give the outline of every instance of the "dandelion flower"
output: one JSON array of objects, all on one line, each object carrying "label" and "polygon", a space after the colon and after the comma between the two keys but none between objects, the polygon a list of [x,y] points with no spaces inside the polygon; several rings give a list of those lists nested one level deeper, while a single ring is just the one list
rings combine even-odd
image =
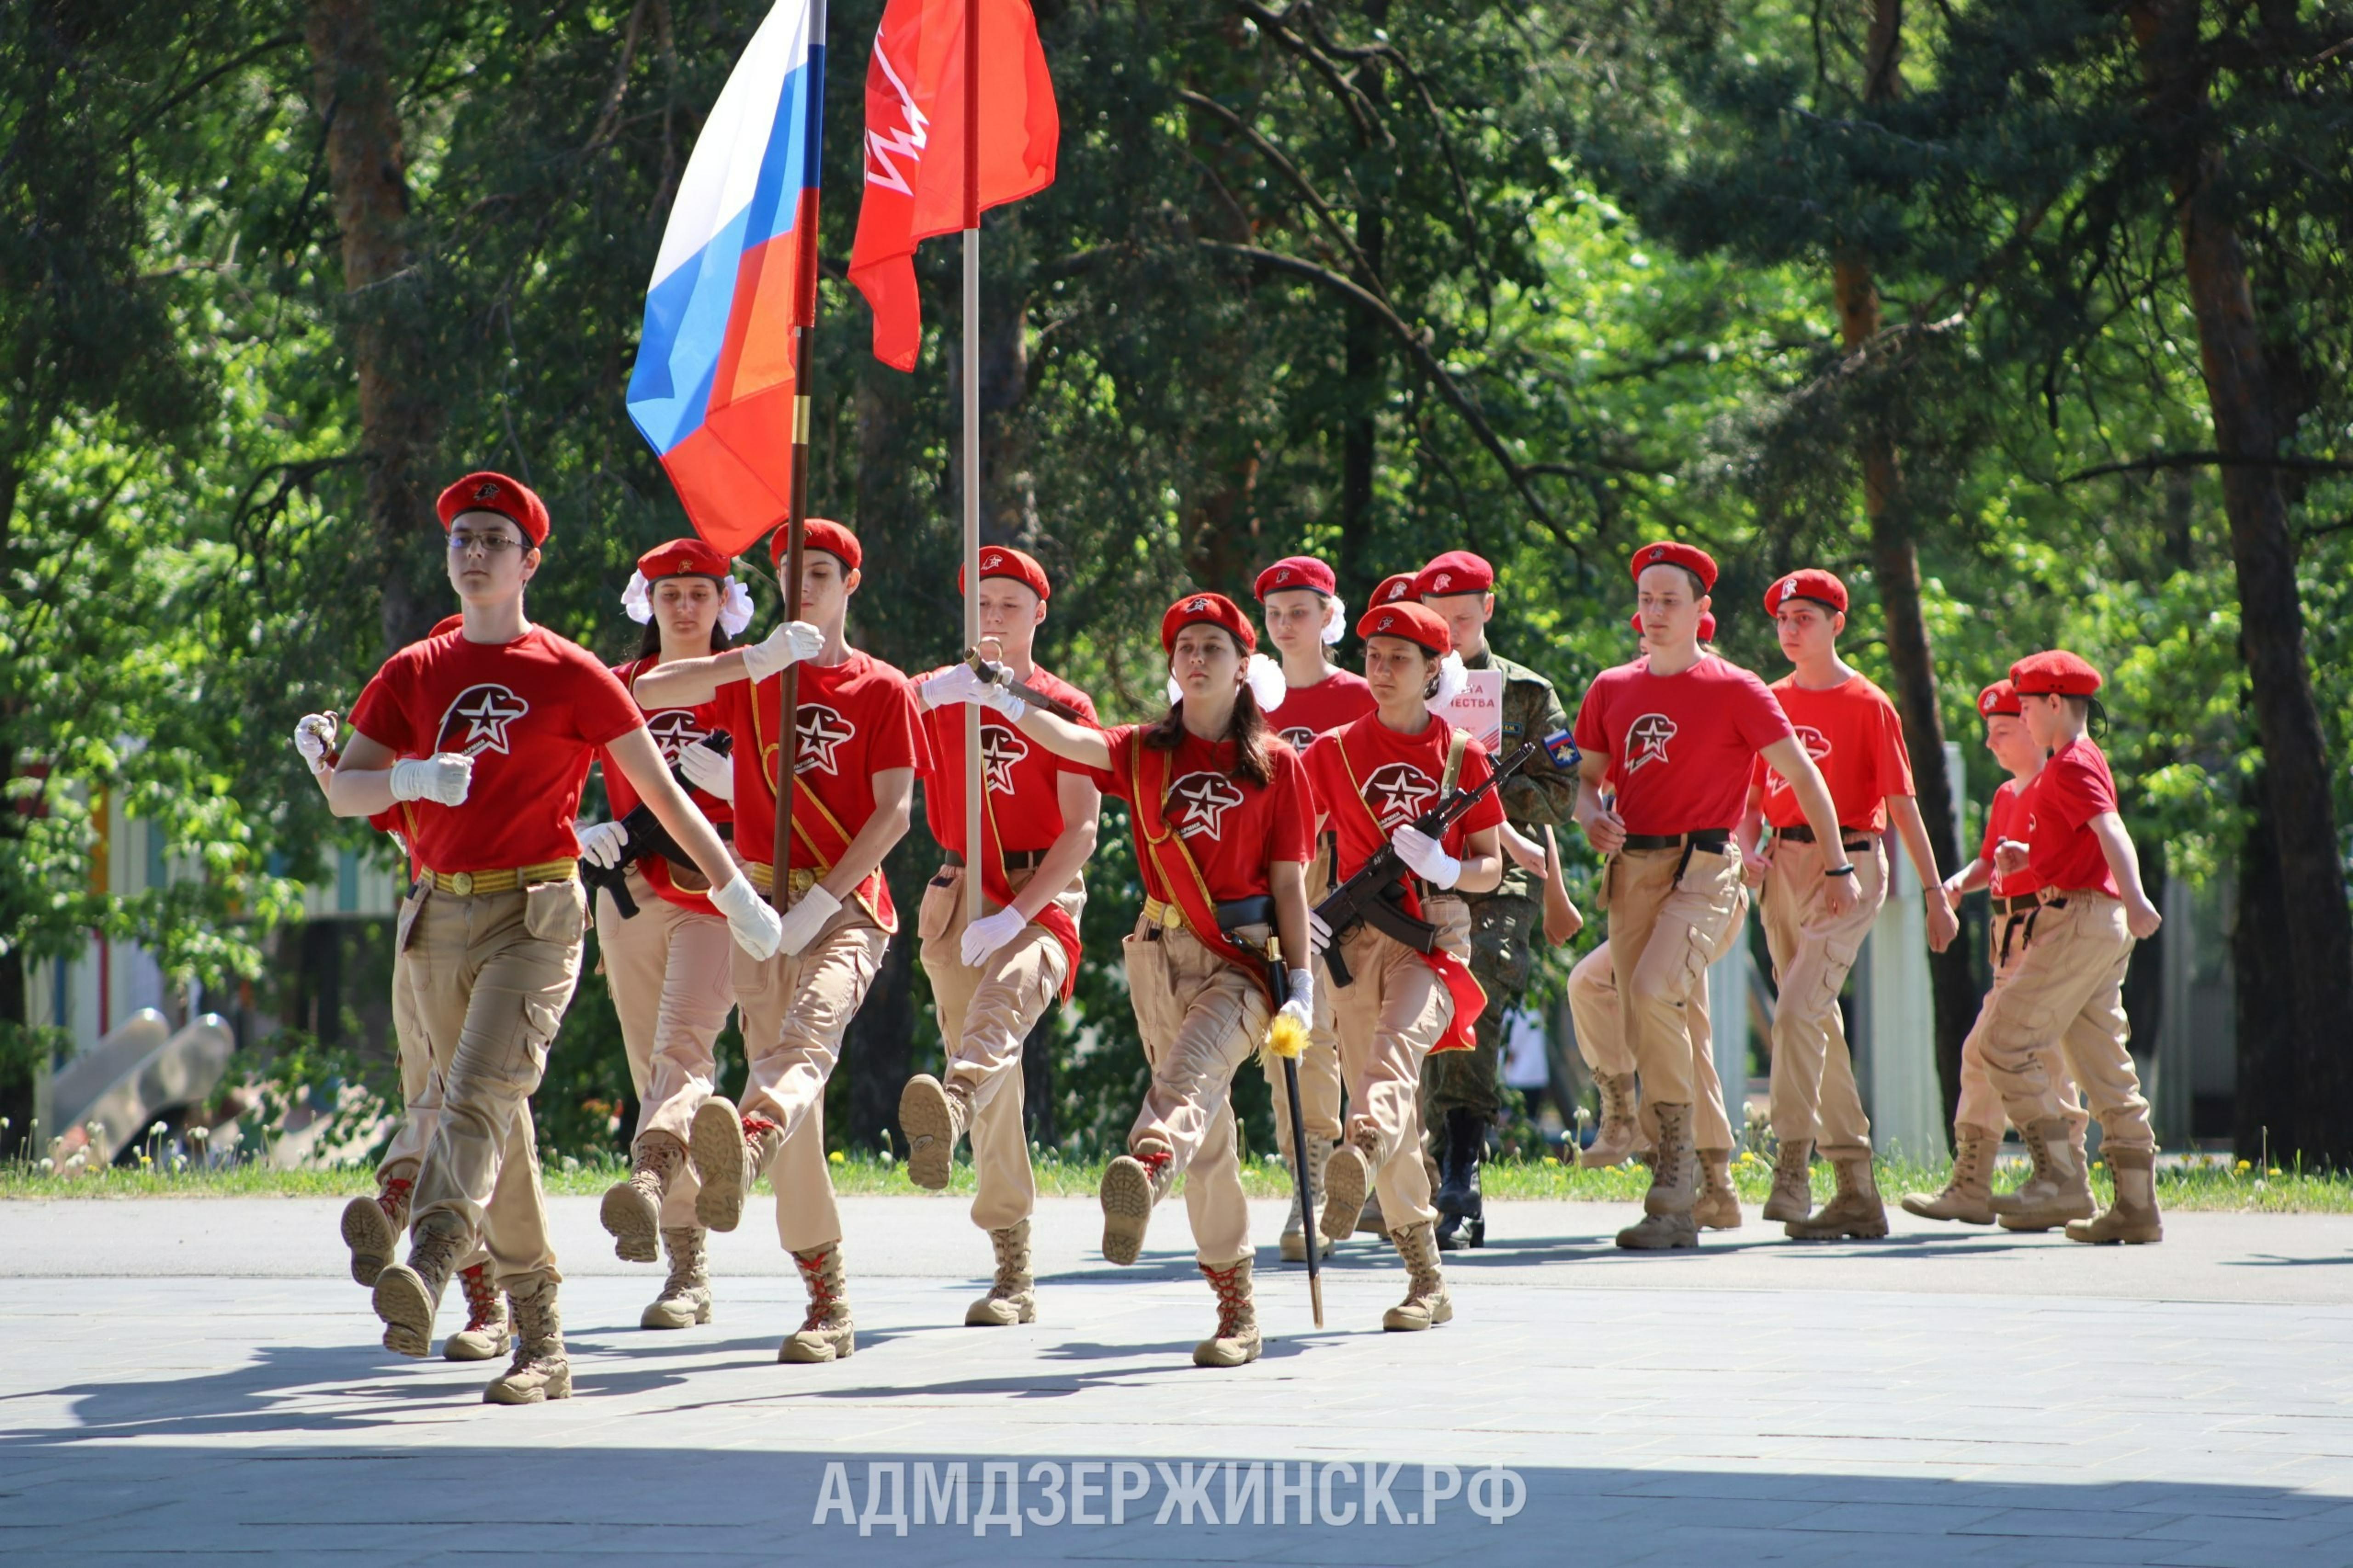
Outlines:
[{"label": "dandelion flower", "polygon": [[1543,1164],[1546,1167],[1557,1167],[1560,1163],[1556,1156],[1546,1155],[1543,1160]]},{"label": "dandelion flower", "polygon": [[845,1163],[845,1154],[840,1151],[833,1151],[828,1156],[829,1163],[836,1164],[841,1164]]},{"label": "dandelion flower", "polygon": [[2237,1161],[2235,1168],[2240,1172],[2246,1172],[2252,1169],[2251,1162],[2242,1159]]}]

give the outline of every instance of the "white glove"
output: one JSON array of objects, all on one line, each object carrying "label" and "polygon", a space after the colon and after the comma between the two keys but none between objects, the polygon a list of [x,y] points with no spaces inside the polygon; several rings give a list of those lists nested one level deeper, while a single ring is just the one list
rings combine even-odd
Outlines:
[{"label": "white glove", "polygon": [[609,821],[585,825],[575,823],[575,829],[582,858],[599,868],[609,868],[617,863],[628,837],[626,829],[618,823]]},{"label": "white glove", "polygon": [[778,951],[786,956],[797,955],[814,939],[824,925],[840,907],[840,901],[820,885],[812,885],[783,916]]},{"label": "white glove", "polygon": [[1315,909],[1309,910],[1309,931],[1311,953],[1315,956],[1322,956],[1332,944],[1333,931],[1327,921]]},{"label": "white glove", "polygon": [[719,799],[733,802],[734,787],[732,759],[712,749],[701,741],[683,748],[678,758],[678,768],[696,788]]},{"label": "white glove", "polygon": [[1293,1018],[1303,1029],[1312,1029],[1314,1022],[1314,984],[1312,969],[1301,968],[1288,971],[1289,994],[1277,1016]]},{"label": "white glove", "polygon": [[1459,880],[1462,868],[1460,860],[1445,852],[1438,841],[1409,825],[1399,826],[1392,835],[1392,844],[1400,858],[1419,876],[1440,889],[1453,889]]},{"label": "white glove", "polygon": [[986,685],[967,664],[956,663],[922,682],[918,689],[924,707],[931,709],[982,701]]},{"label": "white glove", "polygon": [[961,955],[966,968],[978,968],[996,952],[1018,936],[1029,921],[1016,909],[1011,907],[986,916],[968,924],[962,937]]},{"label": "white glove", "polygon": [[781,921],[774,910],[739,869],[727,883],[711,891],[712,905],[727,919],[731,934],[737,945],[756,960],[764,961],[776,953],[781,935]]},{"label": "white glove", "polygon": [[332,746],[335,731],[334,721],[325,714],[307,713],[298,721],[293,737],[294,745],[312,773],[322,774],[330,771],[325,757]]},{"label": "white glove", "polygon": [[824,648],[824,633],[811,623],[794,621],[778,626],[764,641],[744,647],[743,663],[754,680],[765,679],[797,661],[813,658]]},{"label": "white glove", "polygon": [[395,799],[404,801],[429,800],[453,808],[467,800],[475,759],[464,753],[443,752],[427,759],[413,759],[396,762],[390,771],[390,787]]}]

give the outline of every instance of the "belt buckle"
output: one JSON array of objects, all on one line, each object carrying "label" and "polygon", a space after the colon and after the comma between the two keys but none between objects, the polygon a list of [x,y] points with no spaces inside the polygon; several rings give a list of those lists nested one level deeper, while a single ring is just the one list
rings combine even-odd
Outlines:
[{"label": "belt buckle", "polygon": [[474,887],[474,878],[470,872],[462,871],[451,875],[449,879],[450,890],[454,895],[463,897],[470,896]]}]

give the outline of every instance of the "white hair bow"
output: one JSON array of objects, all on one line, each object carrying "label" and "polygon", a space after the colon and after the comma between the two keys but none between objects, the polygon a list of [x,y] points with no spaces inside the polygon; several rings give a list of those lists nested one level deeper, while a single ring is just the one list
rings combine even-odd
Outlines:
[{"label": "white hair bow", "polygon": [[[731,638],[738,636],[749,626],[754,609],[750,595],[741,581],[732,576],[724,580],[719,618],[721,626]],[[621,595],[621,606],[632,621],[644,626],[652,619],[649,585],[640,572],[634,571]]]},{"label": "white hair bow", "polygon": [[1335,646],[1342,640],[1346,629],[1346,607],[1344,601],[1335,595],[1326,599],[1326,617],[1320,633],[1320,640],[1324,647]]},{"label": "white hair bow", "polygon": [[1468,688],[1468,672],[1460,655],[1451,651],[1440,659],[1437,691],[1427,700],[1426,707],[1433,712],[1442,710]]}]

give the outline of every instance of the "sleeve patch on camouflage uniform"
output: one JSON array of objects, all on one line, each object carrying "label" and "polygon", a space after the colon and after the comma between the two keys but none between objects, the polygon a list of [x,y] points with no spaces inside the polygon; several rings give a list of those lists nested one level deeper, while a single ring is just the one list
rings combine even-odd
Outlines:
[{"label": "sleeve patch on camouflage uniform", "polygon": [[1571,731],[1560,730],[1547,735],[1544,742],[1545,750],[1556,767],[1564,771],[1574,769],[1581,762],[1581,752],[1573,742]]}]

